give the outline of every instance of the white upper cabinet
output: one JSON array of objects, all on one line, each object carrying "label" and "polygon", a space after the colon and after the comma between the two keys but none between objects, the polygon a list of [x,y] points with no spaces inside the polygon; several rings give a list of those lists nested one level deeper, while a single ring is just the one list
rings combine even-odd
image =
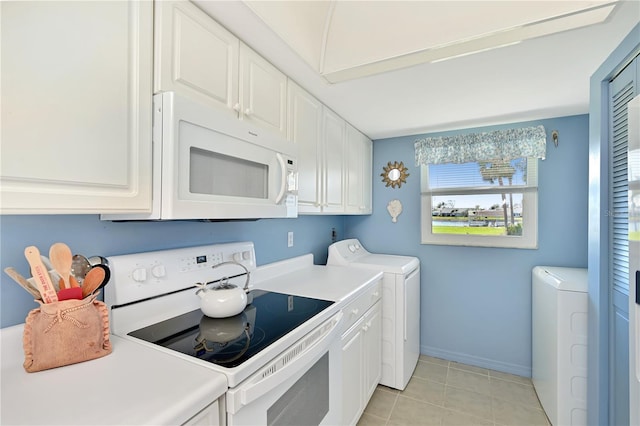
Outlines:
[{"label": "white upper cabinet", "polygon": [[175,91],[228,111],[230,115],[236,116],[239,109],[238,76],[238,63],[240,44],[239,40],[193,4],[185,1],[155,1],[155,32],[154,36],[155,64],[155,74],[154,93],[166,91]]},{"label": "white upper cabinet", "polygon": [[324,155],[323,156],[323,168],[325,175],[323,180],[324,186],[323,194],[324,198],[322,206],[324,213],[343,213],[345,209],[345,161],[344,150],[345,152],[346,123],[342,118],[327,108],[323,108],[323,131],[322,138]]},{"label": "white upper cabinet", "polygon": [[372,178],[372,142],[367,137],[345,121],[296,84],[290,80],[288,108],[289,138],[296,146],[298,154],[299,178],[298,206],[300,214],[370,214],[372,210],[371,206]]},{"label": "white upper cabinet", "polygon": [[0,188],[1,194],[0,213],[7,214],[59,213],[145,212],[151,209],[152,53],[153,7],[152,2],[0,2],[2,37],[1,46],[2,54],[1,69],[2,87]]},{"label": "white upper cabinet", "polygon": [[175,91],[226,111],[231,115],[286,137],[287,77],[196,6],[188,1],[156,1],[155,28],[155,79],[154,92]]},{"label": "white upper cabinet", "polygon": [[240,118],[254,123],[260,126],[271,130],[285,137],[287,130],[286,126],[287,104],[287,77],[246,45],[241,44],[240,55]]},{"label": "white upper cabinet", "polygon": [[353,214],[371,214],[372,210],[371,202],[372,198],[372,141],[352,126],[347,123],[346,134],[346,182],[346,213]]},{"label": "white upper cabinet", "polygon": [[321,169],[322,147],[321,141],[322,105],[318,100],[290,80],[288,95],[288,112],[289,140],[295,144],[298,152],[298,205],[299,213],[320,213],[322,200],[322,179],[324,174]]}]

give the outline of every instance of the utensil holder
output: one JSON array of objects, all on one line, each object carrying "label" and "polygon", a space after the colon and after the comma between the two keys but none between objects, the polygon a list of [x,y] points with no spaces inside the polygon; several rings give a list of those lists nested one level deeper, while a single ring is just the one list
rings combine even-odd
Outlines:
[{"label": "utensil holder", "polygon": [[80,300],[72,299],[45,304],[39,301],[41,307],[31,310],[26,318],[23,336],[23,346],[25,357],[23,367],[28,372],[35,372],[86,361],[106,356],[112,352],[108,311],[107,307],[103,302],[96,300],[97,293]]}]

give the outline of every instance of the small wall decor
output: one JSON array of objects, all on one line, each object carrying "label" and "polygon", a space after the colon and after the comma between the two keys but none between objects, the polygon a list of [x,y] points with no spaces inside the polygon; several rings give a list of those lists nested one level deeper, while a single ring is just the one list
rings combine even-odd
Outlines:
[{"label": "small wall decor", "polygon": [[403,208],[401,203],[400,200],[395,199],[390,201],[387,206],[387,209],[392,219],[392,222],[395,223],[397,222],[397,218],[401,213]]},{"label": "small wall decor", "polygon": [[392,186],[392,188],[401,187],[402,183],[406,183],[406,179],[409,175],[408,170],[404,165],[403,162],[393,162],[395,163],[388,162],[387,166],[383,166],[383,173],[379,176],[382,176],[382,181],[386,183],[386,187]]}]

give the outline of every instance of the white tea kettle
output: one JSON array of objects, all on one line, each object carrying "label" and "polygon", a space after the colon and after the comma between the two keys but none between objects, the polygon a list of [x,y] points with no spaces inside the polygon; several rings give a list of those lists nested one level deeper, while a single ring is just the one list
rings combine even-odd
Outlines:
[{"label": "white tea kettle", "polygon": [[247,304],[247,297],[250,274],[247,268],[239,262],[231,261],[227,261],[213,266],[213,268],[228,264],[234,264],[242,267],[246,273],[246,281],[243,289],[236,285],[228,283],[229,277],[222,277],[221,284],[207,289],[207,284],[197,283],[196,285],[201,288],[195,293],[201,298],[200,304],[203,314],[209,317],[216,318],[224,318],[234,316],[242,312],[245,308]]}]

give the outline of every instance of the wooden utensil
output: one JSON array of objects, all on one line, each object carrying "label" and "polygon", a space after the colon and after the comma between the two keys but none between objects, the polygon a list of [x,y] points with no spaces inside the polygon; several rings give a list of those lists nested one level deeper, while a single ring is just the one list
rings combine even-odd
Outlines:
[{"label": "wooden utensil", "polygon": [[93,293],[96,289],[100,288],[104,284],[106,284],[106,272],[101,265],[97,265],[91,268],[85,277],[82,287],[82,294],[83,298]]},{"label": "wooden utensil", "polygon": [[70,274],[72,263],[72,254],[70,249],[65,243],[55,243],[50,247],[49,257],[53,268],[57,271],[60,276],[60,290],[57,295],[59,300],[78,299],[82,299],[82,291],[75,279],[71,280],[70,278]]},{"label": "wooden utensil", "polygon": [[69,280],[69,278],[72,262],[72,254],[70,249],[65,243],[56,243],[51,246],[49,253],[49,257],[53,268],[57,271],[64,283],[64,288],[61,284],[61,289],[71,287]]},{"label": "wooden utensil", "polygon": [[58,298],[48,273],[41,259],[39,250],[34,246],[25,247],[25,256],[31,268],[32,277],[33,276],[41,296],[44,303],[50,303],[57,302]]},{"label": "wooden utensil", "polygon": [[5,273],[11,277],[17,283],[31,294],[35,299],[40,300],[43,298],[37,288],[35,288],[20,274],[12,267],[8,267],[4,269]]}]

